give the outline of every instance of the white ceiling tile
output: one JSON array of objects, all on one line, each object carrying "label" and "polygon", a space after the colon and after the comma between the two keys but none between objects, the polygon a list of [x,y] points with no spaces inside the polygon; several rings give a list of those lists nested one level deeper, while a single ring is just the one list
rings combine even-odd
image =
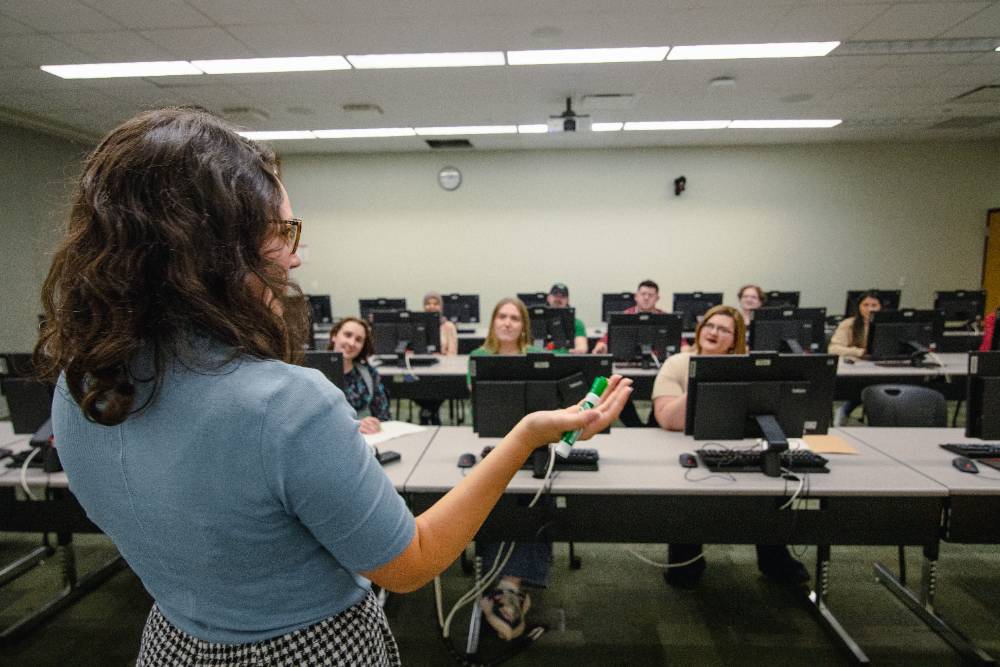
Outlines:
[{"label": "white ceiling tile", "polygon": [[[188,0],[189,4],[207,16],[219,25],[242,25],[295,23],[303,21],[304,17],[299,13],[294,4],[283,0]],[[317,0],[317,4],[327,4],[321,0]],[[335,5],[339,3],[330,3]]]},{"label": "white ceiling tile", "polygon": [[917,39],[937,37],[989,6],[987,2],[928,2],[926,3],[901,3],[897,4],[866,26],[851,36],[851,40],[910,39]]},{"label": "white ceiling tile", "polygon": [[879,3],[838,6],[827,3],[812,5],[806,5],[791,8],[776,24],[777,31],[783,35],[782,41],[830,41],[835,40],[844,41],[889,9],[891,5],[887,3]]},{"label": "white ceiling tile", "polygon": [[185,28],[141,31],[141,35],[172,53],[178,58],[186,60],[203,59],[242,58],[253,57],[257,54],[222,28]]},{"label": "white ceiling tile", "polygon": [[17,34],[30,34],[38,31],[28,26],[4,15],[0,14],[0,35]]},{"label": "white ceiling tile", "polygon": [[877,87],[881,86],[890,87],[929,86],[936,80],[953,72],[954,68],[942,66],[927,67],[918,68],[912,67],[886,67],[865,72],[855,83],[855,87]]},{"label": "white ceiling tile", "polygon": [[31,66],[83,63],[88,62],[89,56],[75,48],[50,36],[34,34],[36,35],[15,35],[5,36],[0,43],[0,53],[10,58]]},{"label": "white ceiling tile", "polygon": [[1000,37],[1000,3],[993,3],[991,6],[976,14],[943,33],[941,37]]},{"label": "white ceiling tile", "polygon": [[157,29],[208,26],[213,26],[212,20],[182,0],[159,0],[142,2],[134,0],[81,0],[86,4],[113,18],[125,27],[140,29]]},{"label": "white ceiling tile", "polygon": [[60,40],[93,57],[95,62],[136,62],[169,60],[175,57],[170,51],[155,44],[136,32],[123,30],[112,32],[64,33],[59,36]]},{"label": "white ceiling tile", "polygon": [[42,32],[55,32],[93,30],[113,30],[122,27],[119,23],[98,11],[86,6],[75,0],[58,0],[58,2],[23,0],[0,0],[0,13]]}]

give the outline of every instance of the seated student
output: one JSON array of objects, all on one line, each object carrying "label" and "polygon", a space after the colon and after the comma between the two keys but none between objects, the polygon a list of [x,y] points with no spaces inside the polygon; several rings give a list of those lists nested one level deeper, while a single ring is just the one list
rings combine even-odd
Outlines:
[{"label": "seated student", "polygon": [[[623,311],[624,314],[650,313],[663,313],[665,312],[656,307],[659,299],[659,291],[657,283],[648,279],[640,282],[634,295],[635,305]],[[592,351],[593,354],[605,354],[608,350],[608,335],[606,332],[603,337],[596,343]]]},{"label": "seated student", "polygon": [[[569,307],[569,298],[568,287],[562,283],[556,283],[552,285],[549,293],[546,298],[548,306],[554,308],[565,308]],[[573,347],[569,351],[570,353],[581,354],[585,354],[588,349],[588,344],[585,326],[581,319],[577,317],[574,323],[575,334]],[[528,333],[530,336],[530,329]]]},{"label": "seated student", "polygon": [[[479,602],[487,621],[502,639],[511,640],[523,634],[525,627],[525,616],[531,605],[530,595],[522,589],[522,585],[544,588],[548,584],[552,559],[551,543],[546,542],[518,542],[500,574],[498,585]],[[500,354],[515,355],[545,351],[530,345],[530,319],[524,303],[515,298],[503,298],[496,305],[491,316],[488,334],[484,344],[470,353],[470,357]],[[485,543],[478,546],[486,569],[490,568],[500,554],[498,543]]]},{"label": "seated student", "polygon": [[999,311],[991,313],[984,318],[983,325],[984,336],[978,351],[991,351],[993,338],[995,330],[997,315]]},{"label": "seated student", "polygon": [[[657,375],[652,393],[656,421],[662,428],[672,431],[683,431],[685,427],[689,360],[692,355],[747,354],[744,320],[740,311],[730,306],[720,305],[708,310],[696,329],[692,352],[681,352],[668,358]],[[810,576],[802,563],[791,556],[784,545],[756,545],[758,568],[767,577],[787,583],[798,583],[808,581]],[[689,564],[669,568],[663,574],[669,584],[685,587],[693,586],[700,578],[706,567],[704,558],[699,558],[703,545],[669,544],[667,561],[671,564]]]},{"label": "seated student", "polygon": [[738,295],[740,310],[746,327],[749,327],[755,310],[763,306],[766,298],[761,287],[754,284],[747,284],[740,288]]},{"label": "seated student", "polygon": [[[438,354],[444,356],[452,356],[457,355],[458,345],[457,329],[454,323],[443,316],[443,299],[440,293],[432,291],[425,294],[423,298],[424,312],[432,312],[441,314],[440,321],[440,345]],[[421,425],[441,425],[439,413],[443,400],[437,399],[423,399],[415,401],[421,407],[419,420]]]},{"label": "seated student", "polygon": [[[860,358],[865,355],[870,321],[873,313],[881,310],[881,300],[877,292],[869,291],[860,295],[857,301],[852,307],[852,314],[840,322],[832,337],[828,346],[828,353],[844,357]],[[840,405],[834,419],[834,426],[842,426],[846,424],[850,415],[861,403],[857,400],[849,400]]]},{"label": "seated student", "polygon": [[331,329],[328,349],[343,354],[343,365],[345,388],[344,392],[350,405],[354,408],[360,421],[360,430],[362,434],[372,434],[381,431],[380,422],[391,420],[389,399],[384,386],[376,369],[368,364],[367,360],[374,351],[371,324],[359,318],[349,317],[341,320]]}]

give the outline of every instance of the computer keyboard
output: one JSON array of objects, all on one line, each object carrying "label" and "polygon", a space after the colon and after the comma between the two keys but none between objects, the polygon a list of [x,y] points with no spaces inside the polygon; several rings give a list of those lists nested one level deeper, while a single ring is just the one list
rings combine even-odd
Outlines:
[{"label": "computer keyboard", "polygon": [[878,367],[897,368],[940,368],[941,364],[931,361],[923,361],[913,362],[908,359],[903,360],[889,360],[875,361],[874,365]]},{"label": "computer keyboard", "polygon": [[[599,454],[596,449],[575,447],[571,449],[570,456],[564,459],[558,456],[555,457],[554,470],[559,471],[563,470],[570,471],[597,471],[599,468]],[[533,470],[533,457],[529,457],[522,467],[522,469]],[[493,450],[493,446],[485,446],[480,454],[483,459]]]},{"label": "computer keyboard", "polygon": [[1000,443],[947,443],[939,445],[941,448],[961,456],[972,459],[983,458],[996,458],[1000,457]]},{"label": "computer keyboard", "polygon": [[[764,452],[758,449],[750,450],[714,449],[700,449],[696,452],[703,465],[713,472],[763,472],[763,460]],[[826,466],[828,459],[808,450],[791,450],[780,453],[781,467],[793,472],[812,473],[828,473]]]}]

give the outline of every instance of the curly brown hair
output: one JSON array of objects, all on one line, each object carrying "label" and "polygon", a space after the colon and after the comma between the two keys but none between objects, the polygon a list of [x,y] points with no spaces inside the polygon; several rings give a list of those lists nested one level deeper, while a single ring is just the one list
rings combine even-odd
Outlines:
[{"label": "curly brown hair", "polygon": [[[230,350],[225,364],[241,355],[295,362],[300,359],[308,331],[306,298],[283,269],[260,252],[280,231],[282,189],[275,171],[275,157],[270,150],[237,134],[230,126],[204,109],[168,108],[141,113],[113,130],[86,159],[73,197],[67,232],[57,249],[41,295],[46,318],[34,353],[39,375],[53,381],[64,372],[66,385],[87,418],[103,425],[118,424],[156,398],[168,358],[178,358],[195,368],[211,366],[189,343],[198,338],[209,338]],[[156,374],[145,404],[133,406],[138,387],[131,367],[140,351],[151,351]]]},{"label": "curly brown hair", "polygon": [[365,337],[363,346],[356,359],[356,363],[366,363],[369,358],[373,355],[375,350],[374,343],[372,325],[367,321],[361,318],[351,316],[343,318],[334,325],[331,330],[329,336],[328,350],[334,350],[334,345],[333,340],[345,324],[356,323],[364,329],[365,333]]}]

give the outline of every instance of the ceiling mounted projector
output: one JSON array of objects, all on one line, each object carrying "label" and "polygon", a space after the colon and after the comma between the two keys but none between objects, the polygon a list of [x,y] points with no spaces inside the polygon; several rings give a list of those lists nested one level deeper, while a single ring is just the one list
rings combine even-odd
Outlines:
[{"label": "ceiling mounted projector", "polygon": [[591,127],[591,120],[589,115],[578,115],[572,110],[571,103],[571,97],[566,97],[566,109],[561,115],[555,116],[550,116],[548,120],[548,133],[565,132],[589,131]]}]

